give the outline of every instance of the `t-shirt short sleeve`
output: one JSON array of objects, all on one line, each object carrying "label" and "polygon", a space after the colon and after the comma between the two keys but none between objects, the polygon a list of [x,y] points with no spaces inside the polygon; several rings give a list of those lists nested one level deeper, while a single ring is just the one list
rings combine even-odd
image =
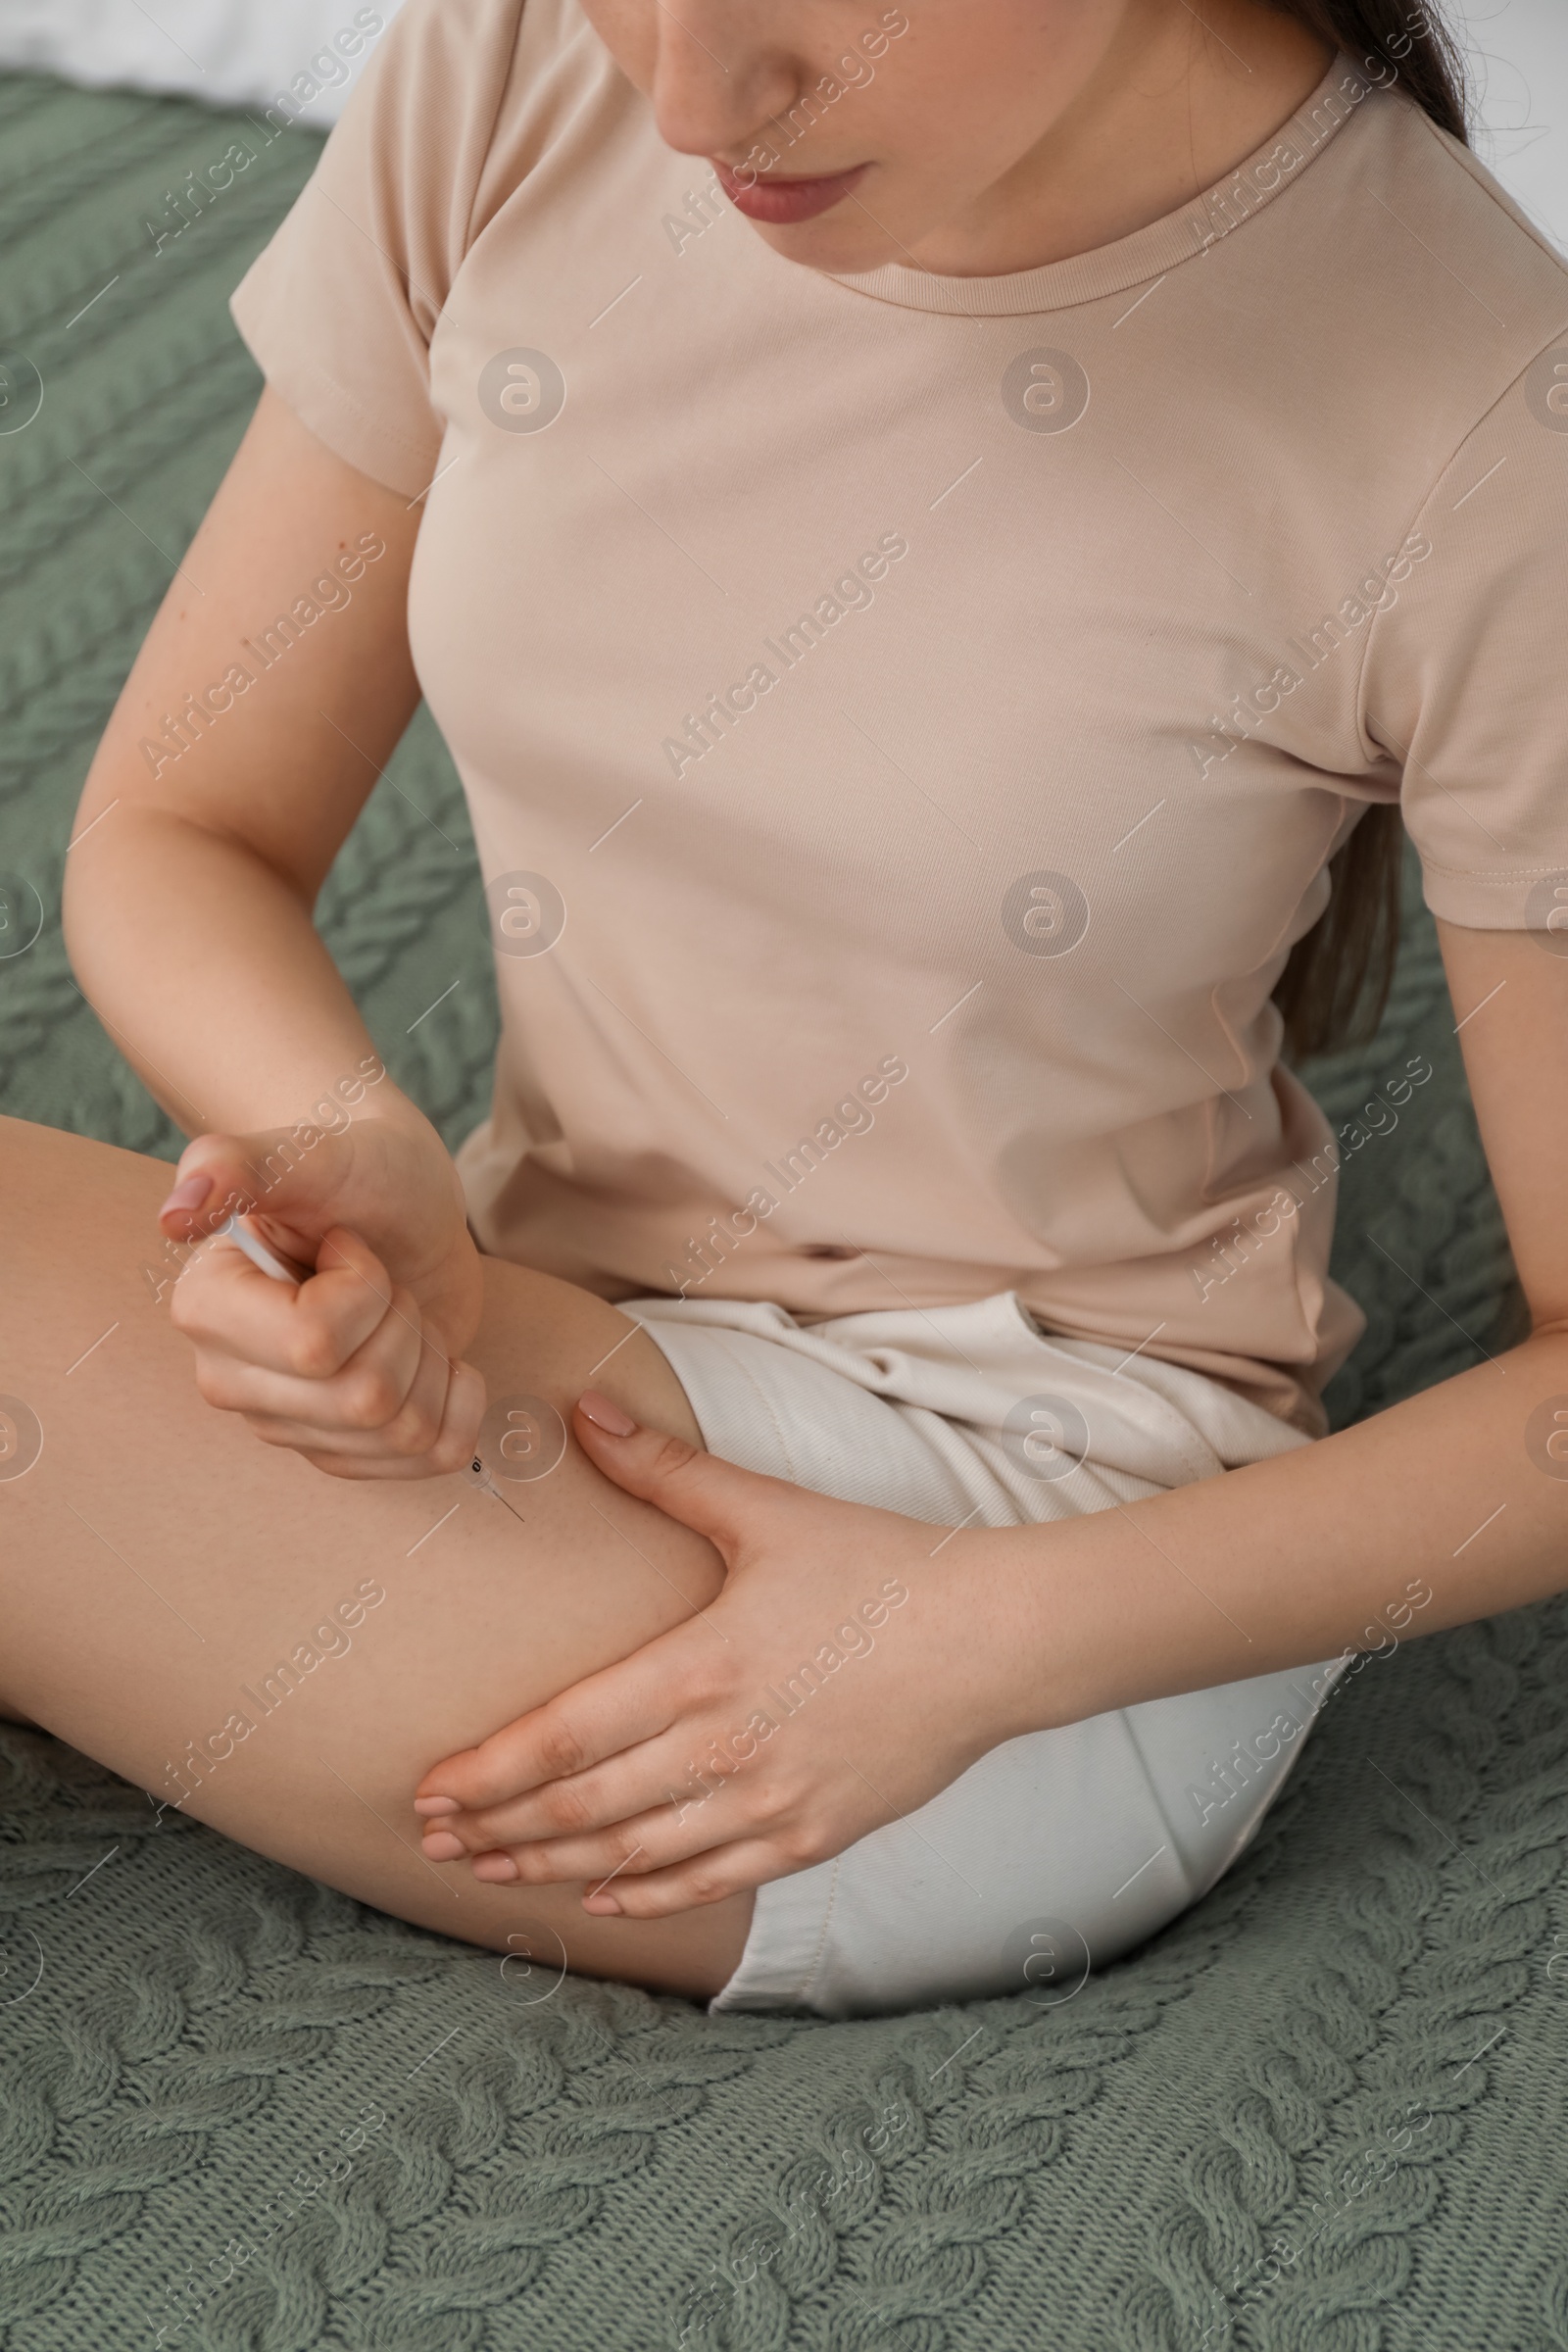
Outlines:
[{"label": "t-shirt short sleeve", "polygon": [[1567,322],[1463,441],[1428,500],[1401,554],[1409,567],[1387,583],[1369,637],[1361,699],[1364,729],[1401,767],[1404,822],[1422,862],[1426,903],[1436,915],[1462,926],[1486,929],[1558,929],[1568,887],[1568,381]]},{"label": "t-shirt short sleeve", "polygon": [[374,52],[298,200],[231,296],[231,316],[269,383],[324,444],[362,471],[413,499],[432,477],[445,427],[430,403],[428,345],[467,247],[475,191],[515,49],[521,0],[408,0]]}]

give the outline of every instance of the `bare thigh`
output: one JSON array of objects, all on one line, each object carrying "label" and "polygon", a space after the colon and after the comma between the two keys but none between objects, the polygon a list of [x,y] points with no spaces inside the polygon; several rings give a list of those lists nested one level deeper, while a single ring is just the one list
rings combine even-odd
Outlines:
[{"label": "bare thigh", "polygon": [[[409,1921],[498,1949],[537,1927],[562,1939],[571,1969],[707,1998],[734,1973],[751,1925],[750,1893],[658,1923],[593,1918],[578,1908],[579,1886],[492,1887],[421,1856],[411,1794],[428,1766],[680,1622],[715,1596],[723,1571],[708,1542],[612,1487],[570,1441],[559,1469],[509,1494],[516,1512],[460,1479],[357,1484],[330,1479],[198,1398],[188,1350],[142,1270],[159,1252],[155,1211],[170,1179],[166,1164],[41,1127],[0,1118],[0,1390],[37,1417],[43,1448],[25,1476],[0,1478],[0,1701],[161,1797],[191,1791],[182,1808],[255,1849]],[[701,1442],[685,1394],[656,1345],[606,1301],[551,1277],[487,1259],[485,1321],[470,1352],[495,1397],[532,1394],[565,1413],[589,1379],[648,1424]]]}]

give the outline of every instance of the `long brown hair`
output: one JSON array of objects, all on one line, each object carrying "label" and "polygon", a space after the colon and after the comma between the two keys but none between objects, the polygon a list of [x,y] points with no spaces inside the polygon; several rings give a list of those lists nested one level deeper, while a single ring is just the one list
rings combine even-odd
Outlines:
[{"label": "long brown hair", "polygon": [[[1369,1039],[1378,1026],[1392,983],[1399,940],[1403,825],[1397,806],[1374,805],[1331,862],[1332,901],[1317,924],[1295,945],[1273,997],[1285,1020],[1284,1052],[1294,1061]],[[1394,78],[1442,129],[1468,144],[1467,95],[1463,65],[1450,31],[1437,14],[1437,0],[1268,0],[1268,4],[1338,47],[1380,83]]]}]

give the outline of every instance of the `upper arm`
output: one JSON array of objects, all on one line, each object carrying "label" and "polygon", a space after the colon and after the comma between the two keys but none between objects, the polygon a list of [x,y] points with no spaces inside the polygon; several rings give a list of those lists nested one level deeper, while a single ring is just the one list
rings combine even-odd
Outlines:
[{"label": "upper arm", "polygon": [[1468,1078],[1486,1153],[1534,1326],[1568,1326],[1568,1219],[1563,1212],[1564,1170],[1568,1170],[1568,937],[1545,931],[1471,929],[1439,918],[1438,928]]},{"label": "upper arm", "polygon": [[141,648],[91,766],[74,830],[78,834],[112,804],[175,816],[244,843],[311,903],[419,699],[406,632],[407,581],[422,507],[362,473],[327,448],[268,389]]},{"label": "upper arm", "polygon": [[[122,805],[90,852],[132,811],[144,811],[144,832],[178,820],[240,841],[310,904],[419,698],[407,640],[407,584],[426,485],[437,470],[447,421],[432,403],[428,346],[467,249],[500,104],[515,65],[522,0],[407,0],[380,37],[380,19],[368,64],[301,195],[230,297],[233,318],[268,383],[251,425],[149,633],[90,773],[77,833],[117,801]],[[196,741],[160,759],[157,740],[196,696]],[[292,641],[270,662],[263,633],[283,618]],[[368,539],[385,552],[362,564],[356,545]],[[346,557],[357,576],[332,582],[333,565]],[[204,718],[198,706],[207,696],[225,707]]]}]

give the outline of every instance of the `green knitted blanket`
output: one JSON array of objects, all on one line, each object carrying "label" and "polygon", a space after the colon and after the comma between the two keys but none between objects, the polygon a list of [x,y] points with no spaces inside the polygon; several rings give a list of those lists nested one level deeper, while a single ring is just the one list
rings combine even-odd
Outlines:
[{"label": "green knitted blanket", "polygon": [[[1213,1895],[1134,1958],[1053,2002],[1044,1989],[878,2022],[707,2016],[681,2000],[545,1976],[400,1925],[229,1844],[44,1737],[0,1730],[0,2341],[13,2352],[176,2345],[219,2352],[1542,2352],[1568,2345],[1561,2086],[1567,2051],[1568,1609],[1554,1603],[1414,1643],[1352,1674],[1253,1848]],[[0,963],[3,1107],[172,1158],[179,1145],[73,987],[57,918],[63,845],[90,747],[259,389],[223,299],[310,171],[316,145],[299,129],[267,147],[240,116],[0,78],[0,229],[8,259],[1,326],[0,881],[38,892],[44,928],[28,952]],[[1419,1053],[1437,1077],[1347,1162],[1336,1272],[1369,1311],[1368,1337],[1330,1394],[1339,1424],[1465,1366],[1518,1324],[1506,1244],[1479,1150],[1432,932],[1412,881],[1399,981],[1376,1046],[1308,1073],[1338,1122]],[[336,866],[321,922],[393,1070],[456,1143],[482,1110],[496,1026],[471,842],[455,775],[421,712]],[[174,238],[171,195],[235,139],[259,158]]]}]

